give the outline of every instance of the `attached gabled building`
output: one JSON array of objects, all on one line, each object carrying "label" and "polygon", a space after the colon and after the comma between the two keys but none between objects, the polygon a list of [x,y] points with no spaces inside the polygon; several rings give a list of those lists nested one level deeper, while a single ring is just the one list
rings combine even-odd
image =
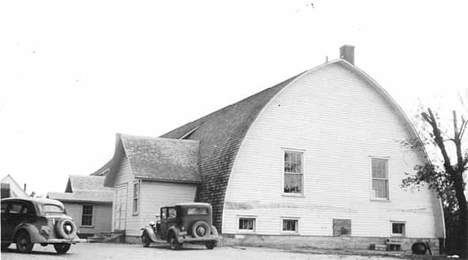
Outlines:
[{"label": "attached gabled building", "polygon": [[47,198],[59,200],[64,204],[67,214],[71,216],[77,226],[79,236],[83,238],[98,235],[109,235],[111,232],[112,208],[113,194],[113,189],[108,187],[103,187],[105,176],[70,175],[66,188],[64,193],[56,192],[48,192]]},{"label": "attached gabled building", "polygon": [[[425,164],[425,154],[401,146],[400,141],[418,138],[409,120],[388,93],[366,74],[353,65],[354,55],[352,46],[344,46],[341,50],[342,58],[322,65],[293,77],[277,85],[187,124],[161,136],[174,142],[197,141],[199,169],[199,185],[193,187],[195,201],[212,203],[214,223],[225,239],[247,239],[253,243],[264,241],[310,245],[321,247],[344,247],[367,248],[371,244],[382,244],[387,238],[397,238],[403,241],[402,248],[408,250],[413,242],[419,239],[431,242],[433,247],[438,248],[439,238],[445,238],[441,204],[434,193],[428,190],[414,192],[402,190],[400,184],[406,173],[413,172],[413,165]],[[151,190],[141,191],[140,199],[164,196],[155,186]],[[118,166],[126,172],[130,172],[129,162]],[[132,186],[135,178],[120,182]],[[147,159],[158,160],[151,153]],[[188,188],[184,187],[179,190],[186,192]]]},{"label": "attached gabled building", "polygon": [[115,152],[105,182],[106,186],[115,188],[112,227],[112,232],[123,232],[129,241],[133,241],[141,235],[141,228],[151,221],[156,221],[155,216],[159,211],[159,207],[170,205],[181,202],[194,201],[196,188],[200,181],[198,161],[198,141],[148,137],[117,134]]}]

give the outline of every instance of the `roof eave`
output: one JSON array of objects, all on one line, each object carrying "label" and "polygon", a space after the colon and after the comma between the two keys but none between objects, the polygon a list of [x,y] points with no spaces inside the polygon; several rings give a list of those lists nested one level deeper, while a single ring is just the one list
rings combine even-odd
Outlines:
[{"label": "roof eave", "polygon": [[179,180],[169,179],[157,178],[142,176],[137,176],[134,178],[139,179],[145,181],[157,182],[174,183],[178,183],[195,184],[200,184],[201,182],[201,180]]}]

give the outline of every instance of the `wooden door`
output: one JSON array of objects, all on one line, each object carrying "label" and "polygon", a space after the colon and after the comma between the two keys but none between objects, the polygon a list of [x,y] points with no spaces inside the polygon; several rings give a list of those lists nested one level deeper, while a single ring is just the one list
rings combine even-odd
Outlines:
[{"label": "wooden door", "polygon": [[116,187],[116,196],[114,204],[114,225],[113,230],[125,230],[125,226],[127,207],[127,184],[123,184]]}]

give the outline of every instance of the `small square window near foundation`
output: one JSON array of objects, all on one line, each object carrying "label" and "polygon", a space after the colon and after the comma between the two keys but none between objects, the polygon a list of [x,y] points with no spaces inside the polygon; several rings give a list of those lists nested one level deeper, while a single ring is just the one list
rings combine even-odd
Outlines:
[{"label": "small square window near foundation", "polygon": [[405,223],[403,222],[392,222],[392,235],[395,236],[405,236]]}]

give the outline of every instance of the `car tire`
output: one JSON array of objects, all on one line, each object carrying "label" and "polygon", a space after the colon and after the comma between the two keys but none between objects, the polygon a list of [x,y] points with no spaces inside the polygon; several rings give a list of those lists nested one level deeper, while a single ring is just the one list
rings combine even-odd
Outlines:
[{"label": "car tire", "polygon": [[147,232],[143,232],[142,236],[141,236],[143,247],[149,247],[151,240]]},{"label": "car tire", "polygon": [[179,243],[177,240],[176,236],[173,234],[171,234],[169,240],[169,245],[171,250],[178,250],[182,248],[182,243]]},{"label": "car tire", "polygon": [[[72,239],[76,236],[77,232],[77,229],[75,224],[71,220],[67,219],[61,219],[56,225],[56,231],[60,237],[64,238],[65,239]],[[71,231],[69,231],[67,230],[67,226],[71,227]]]},{"label": "car tire", "polygon": [[66,243],[62,243],[60,244],[53,244],[54,248],[58,254],[64,254],[68,252],[71,246],[71,244]]},{"label": "car tire", "polygon": [[1,251],[6,251],[10,245],[10,243],[1,243]]},{"label": "car tire", "polygon": [[208,243],[207,241],[205,245],[207,249],[211,250],[215,248],[217,243],[215,242],[217,241],[209,241]]},{"label": "car tire", "polygon": [[198,221],[194,223],[192,227],[192,233],[193,237],[198,238],[208,237],[211,233],[211,229],[207,222],[203,221]]},{"label": "car tire", "polygon": [[32,251],[34,244],[35,243],[32,243],[29,235],[28,232],[24,231],[20,231],[16,237],[16,243],[17,251],[21,253],[29,253]]},{"label": "car tire", "polygon": [[422,242],[417,242],[412,245],[412,251],[414,254],[421,255],[425,255],[427,250],[427,246]]}]

